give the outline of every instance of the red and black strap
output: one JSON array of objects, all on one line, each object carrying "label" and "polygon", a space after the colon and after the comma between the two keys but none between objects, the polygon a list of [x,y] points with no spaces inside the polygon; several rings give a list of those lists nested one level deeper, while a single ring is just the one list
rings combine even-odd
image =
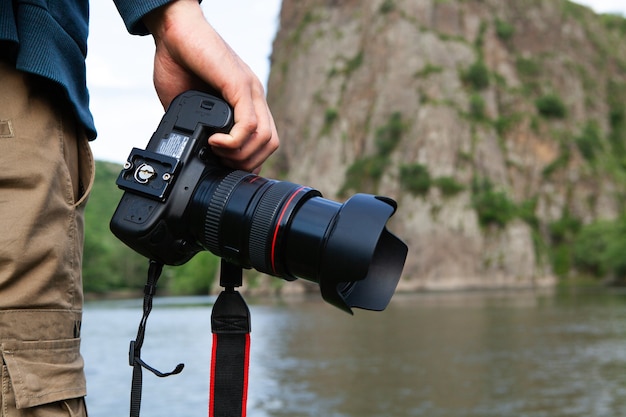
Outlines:
[{"label": "red and black strap", "polygon": [[233,287],[241,285],[241,268],[223,261],[221,267],[221,284],[226,288],[218,297],[212,309],[211,322],[213,337],[210,390],[209,411],[209,417],[246,417],[246,411],[250,346],[250,312],[243,298]]}]

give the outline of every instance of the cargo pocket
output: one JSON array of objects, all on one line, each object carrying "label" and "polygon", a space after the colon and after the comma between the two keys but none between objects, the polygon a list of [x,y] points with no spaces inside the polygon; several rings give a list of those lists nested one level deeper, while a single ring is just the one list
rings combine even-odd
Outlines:
[{"label": "cargo pocket", "polygon": [[79,198],[74,205],[79,206],[83,206],[86,204],[95,180],[95,163],[89,142],[85,137],[81,137],[78,142],[79,178]]},{"label": "cargo pocket", "polygon": [[[86,386],[83,368],[83,360],[79,351],[80,339],[68,339],[66,340],[40,341],[7,341],[0,344],[0,353],[3,359],[5,368],[3,374],[3,396],[10,393],[6,391],[9,383],[11,387],[16,409],[22,409],[86,396]],[[4,379],[8,375],[8,382]]]}]

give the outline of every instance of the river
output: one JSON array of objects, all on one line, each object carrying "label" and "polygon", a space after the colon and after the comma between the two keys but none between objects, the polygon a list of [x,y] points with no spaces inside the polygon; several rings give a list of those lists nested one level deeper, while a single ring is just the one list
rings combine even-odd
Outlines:
[{"label": "river", "polygon": [[[377,313],[358,310],[353,317],[313,297],[287,300],[249,300],[252,322],[248,409],[249,417],[289,417],[310,416],[343,417],[626,417],[626,291],[581,288],[546,291],[425,293],[396,295],[385,312]],[[162,371],[169,371],[181,361],[187,365],[181,374],[162,379],[144,371],[143,417],[207,416],[211,340],[210,329],[211,296],[156,299],[142,353],[144,361]],[[82,347],[88,382],[88,404],[90,417],[128,416],[131,370],[127,361],[129,340],[134,339],[141,314],[141,300],[87,302],[84,315]]]}]

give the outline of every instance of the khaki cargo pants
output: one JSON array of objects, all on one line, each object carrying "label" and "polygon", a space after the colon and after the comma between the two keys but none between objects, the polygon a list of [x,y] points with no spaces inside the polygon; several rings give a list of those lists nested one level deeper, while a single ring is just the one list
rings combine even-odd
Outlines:
[{"label": "khaki cargo pants", "polygon": [[65,99],[47,83],[17,71],[0,59],[0,354],[1,372],[0,417],[26,417],[87,416],[84,400],[86,386],[80,349],[80,330],[83,300],[81,270],[84,204],[93,180],[93,160],[87,140],[71,114],[60,105]]}]

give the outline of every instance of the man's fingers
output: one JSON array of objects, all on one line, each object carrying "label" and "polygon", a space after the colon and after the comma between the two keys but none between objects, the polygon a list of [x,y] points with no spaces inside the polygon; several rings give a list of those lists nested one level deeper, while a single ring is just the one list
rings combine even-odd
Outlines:
[{"label": "man's fingers", "polygon": [[251,171],[259,167],[265,159],[277,149],[279,144],[278,136],[271,112],[263,99],[239,102],[235,109],[235,123],[229,134],[216,134],[209,138],[209,142],[212,146],[215,154],[223,158],[228,166]]}]

